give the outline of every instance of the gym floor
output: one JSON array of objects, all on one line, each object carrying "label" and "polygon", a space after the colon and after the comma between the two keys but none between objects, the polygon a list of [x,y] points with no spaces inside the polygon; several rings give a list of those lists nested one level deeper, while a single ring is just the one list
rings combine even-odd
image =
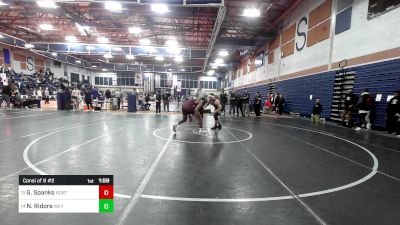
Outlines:
[{"label": "gym floor", "polygon": [[[199,130],[194,121],[178,128],[176,135],[171,132],[172,125],[182,117],[178,114],[161,115],[147,114],[42,111],[24,110],[0,110],[0,225],[84,224],[89,225],[162,225],[245,225],[309,225],[318,224],[341,225],[400,225],[400,139],[372,131],[359,132],[329,124],[312,124],[307,120],[296,118],[271,116],[260,118],[241,118],[222,117],[223,129],[219,131],[209,131],[214,122],[212,116],[205,116],[205,131]],[[87,174],[114,175],[115,204],[114,213],[106,214],[18,214],[18,174],[44,174]]]}]

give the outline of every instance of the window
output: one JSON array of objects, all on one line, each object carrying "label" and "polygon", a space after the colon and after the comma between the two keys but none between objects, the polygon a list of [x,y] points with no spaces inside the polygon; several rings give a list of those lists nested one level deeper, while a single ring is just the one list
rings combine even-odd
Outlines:
[{"label": "window", "polygon": [[400,0],[369,0],[368,13],[367,19],[372,19],[383,14],[396,8],[400,6]]},{"label": "window", "polygon": [[71,83],[74,82],[79,83],[79,74],[73,73],[71,73]]},{"label": "window", "polygon": [[255,62],[256,68],[262,67],[264,64],[264,52],[259,53],[256,57]]},{"label": "window", "polygon": [[[135,86],[135,80],[134,78],[135,74],[131,72],[122,72],[122,71],[117,73],[117,85],[120,86]],[[112,80],[108,82],[112,84]]]}]

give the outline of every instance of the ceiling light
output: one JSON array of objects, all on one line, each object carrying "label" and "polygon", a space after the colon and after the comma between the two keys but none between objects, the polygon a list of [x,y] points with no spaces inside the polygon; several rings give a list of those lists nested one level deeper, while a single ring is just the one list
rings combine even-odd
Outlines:
[{"label": "ceiling light", "polygon": [[126,59],[130,59],[131,60],[135,58],[134,55],[130,54],[128,55],[126,55]]},{"label": "ceiling light", "polygon": [[80,60],[76,60],[76,63],[79,64],[83,61]]},{"label": "ceiling light", "polygon": [[120,11],[122,10],[122,6],[120,2],[114,1],[107,1],[104,3],[105,9],[112,11]]},{"label": "ceiling light", "polygon": [[183,57],[181,56],[176,56],[174,60],[176,61],[174,62],[179,62],[177,63],[183,62]]},{"label": "ceiling light", "polygon": [[41,30],[53,30],[53,26],[50,24],[40,24],[39,27]]},{"label": "ceiling light", "polygon": [[90,67],[94,68],[97,68],[97,65],[93,65]]},{"label": "ceiling light", "polygon": [[34,48],[34,45],[30,44],[25,44],[25,47],[28,48]]},{"label": "ceiling light", "polygon": [[209,70],[207,74],[207,75],[211,76],[216,72],[213,70]]},{"label": "ceiling light", "polygon": [[65,39],[66,40],[70,42],[76,42],[77,40],[78,39],[74,36],[66,36]]},{"label": "ceiling light", "polygon": [[4,6],[9,4],[3,3],[5,2],[0,1],[0,6]]},{"label": "ceiling light", "polygon": [[229,55],[228,51],[224,50],[222,50],[219,52],[219,56],[224,57],[228,56]]},{"label": "ceiling light", "polygon": [[139,41],[141,45],[150,45],[150,43],[151,43],[149,39],[140,39]]},{"label": "ceiling light", "polygon": [[164,57],[160,56],[158,56],[154,58],[158,61],[163,61],[164,59]]},{"label": "ceiling light", "polygon": [[0,38],[4,38],[5,37],[1,34],[0,33]]},{"label": "ceiling light", "polygon": [[224,62],[222,58],[217,58],[215,61],[216,64],[222,64]]},{"label": "ceiling light", "polygon": [[58,53],[54,52],[50,54],[53,54],[51,55],[56,57],[58,55],[56,54]]},{"label": "ceiling light", "polygon": [[212,69],[218,69],[218,66],[214,65],[213,64]]},{"label": "ceiling light", "polygon": [[98,37],[97,40],[99,43],[108,43],[109,41],[109,39],[105,37]]},{"label": "ceiling light", "polygon": [[107,69],[103,68],[102,70],[103,72],[107,71]]},{"label": "ceiling light", "polygon": [[122,51],[122,48],[118,47],[113,47],[112,50],[115,51]]},{"label": "ceiling light", "polygon": [[158,13],[165,13],[169,11],[168,6],[165,4],[152,4],[151,6],[151,10]]},{"label": "ceiling light", "polygon": [[38,0],[37,3],[37,4],[39,7],[48,8],[57,8],[57,6],[55,2],[56,1],[48,0]]},{"label": "ceiling light", "polygon": [[105,53],[104,58],[109,59],[114,57],[110,54],[106,54]]},{"label": "ceiling light", "polygon": [[140,27],[130,27],[129,29],[129,33],[136,34],[140,34],[142,30]]},{"label": "ceiling light", "polygon": [[93,46],[88,46],[85,48],[89,51],[94,50],[96,48]]},{"label": "ceiling light", "polygon": [[181,72],[185,72],[186,70],[182,68],[181,71]]},{"label": "ceiling light", "polygon": [[172,71],[174,69],[170,68],[169,67],[168,71]]},{"label": "ceiling light", "polygon": [[260,11],[258,9],[254,8],[248,8],[244,10],[243,16],[248,17],[260,17]]},{"label": "ceiling light", "polygon": [[178,42],[175,40],[168,40],[167,42],[166,40],[166,45],[170,47],[177,47],[178,46]]}]

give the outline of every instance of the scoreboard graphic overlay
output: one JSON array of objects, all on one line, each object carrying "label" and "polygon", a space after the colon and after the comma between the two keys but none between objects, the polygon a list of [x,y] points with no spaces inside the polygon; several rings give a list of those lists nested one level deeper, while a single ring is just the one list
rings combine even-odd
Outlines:
[{"label": "scoreboard graphic overlay", "polygon": [[113,212],[114,206],[114,200],[113,175],[19,175],[19,213],[109,213]]}]

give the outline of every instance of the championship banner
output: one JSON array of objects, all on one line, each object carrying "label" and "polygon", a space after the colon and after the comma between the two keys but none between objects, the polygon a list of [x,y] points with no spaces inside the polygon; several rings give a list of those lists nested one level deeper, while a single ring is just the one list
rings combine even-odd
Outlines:
[{"label": "championship banner", "polygon": [[1,81],[3,84],[4,85],[8,85],[8,80],[5,73],[0,73]]},{"label": "championship banner", "polygon": [[181,93],[182,90],[180,82],[177,86],[176,84],[177,90],[178,91],[176,92]]},{"label": "championship banner", "polygon": [[141,85],[143,82],[142,77],[143,79],[142,75],[144,75],[140,73],[136,73],[135,76],[135,84]]},{"label": "championship banner", "polygon": [[167,78],[166,82],[167,86],[172,86],[173,82],[173,78],[172,73],[167,73],[166,76],[167,74]]}]

